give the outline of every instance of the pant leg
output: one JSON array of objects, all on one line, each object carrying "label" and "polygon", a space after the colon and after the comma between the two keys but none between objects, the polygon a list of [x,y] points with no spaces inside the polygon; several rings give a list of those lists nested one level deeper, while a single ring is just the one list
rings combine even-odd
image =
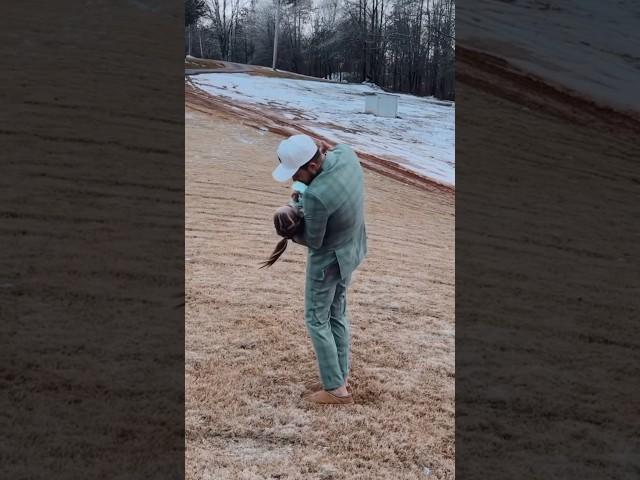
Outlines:
[{"label": "pant leg", "polygon": [[339,364],[343,379],[347,379],[350,369],[350,325],[347,310],[347,300],[346,295],[348,286],[350,282],[350,276],[345,280],[339,280],[337,284],[334,297],[330,311],[330,324],[332,333],[335,341]]},{"label": "pant leg", "polygon": [[330,321],[331,307],[334,301],[337,285],[341,280],[337,262],[324,269],[324,274],[321,279],[307,275],[305,290],[305,322],[316,354],[321,381],[325,389],[332,390],[342,386],[345,380],[338,356],[338,352]]}]

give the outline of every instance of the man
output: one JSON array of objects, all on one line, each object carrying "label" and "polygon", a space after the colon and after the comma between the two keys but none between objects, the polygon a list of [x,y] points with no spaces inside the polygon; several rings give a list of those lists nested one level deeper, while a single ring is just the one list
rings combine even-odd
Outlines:
[{"label": "man", "polygon": [[316,353],[322,386],[318,390],[304,397],[309,402],[320,404],[352,404],[353,400],[348,382],[350,363],[350,331],[346,305],[346,291],[353,273],[367,254],[366,230],[364,216],[364,193],[363,172],[355,152],[346,145],[337,145],[332,149],[321,148],[307,135],[294,135],[281,142],[277,150],[279,165],[273,172],[273,178],[281,183],[292,179],[308,185],[302,196],[302,206],[304,217],[304,233],[293,237],[294,241],[308,247],[305,290],[305,322]]}]

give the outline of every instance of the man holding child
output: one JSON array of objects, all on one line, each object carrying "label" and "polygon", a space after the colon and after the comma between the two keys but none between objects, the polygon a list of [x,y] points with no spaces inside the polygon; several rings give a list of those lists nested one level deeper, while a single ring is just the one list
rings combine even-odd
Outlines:
[{"label": "man holding child", "polygon": [[273,172],[273,178],[280,183],[291,179],[306,186],[301,193],[294,193],[292,205],[300,206],[299,211],[303,217],[303,227],[292,236],[291,230],[283,227],[281,222],[275,222],[278,234],[308,247],[305,290],[305,322],[316,353],[321,382],[304,399],[310,403],[343,405],[354,403],[348,379],[350,366],[350,329],[346,303],[346,294],[352,274],[367,254],[367,239],[364,214],[364,188],[362,167],[354,151],[347,145],[339,144],[328,150],[324,144],[319,145],[308,135],[294,135],[281,142],[277,150],[279,165]]}]

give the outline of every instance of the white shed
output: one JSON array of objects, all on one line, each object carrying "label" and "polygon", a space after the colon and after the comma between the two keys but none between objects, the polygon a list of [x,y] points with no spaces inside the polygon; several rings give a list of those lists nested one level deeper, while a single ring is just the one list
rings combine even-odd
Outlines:
[{"label": "white shed", "polygon": [[390,117],[397,117],[398,107],[398,95],[383,93],[365,93],[365,113],[371,113],[377,116]]},{"label": "white shed", "polygon": [[377,115],[384,117],[397,117],[398,111],[398,100],[399,96],[390,94],[377,94],[378,98],[378,110]]},{"label": "white shed", "polygon": [[378,99],[376,94],[374,93],[365,93],[365,113],[370,113],[375,114],[377,113]]}]

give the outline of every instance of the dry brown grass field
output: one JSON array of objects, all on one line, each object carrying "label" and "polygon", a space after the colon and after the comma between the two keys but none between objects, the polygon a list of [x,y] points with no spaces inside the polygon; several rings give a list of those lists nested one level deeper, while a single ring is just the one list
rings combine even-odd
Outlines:
[{"label": "dry brown grass field", "polygon": [[456,435],[457,475],[466,478],[638,478],[638,439],[638,409],[633,378],[638,378],[637,321],[638,307],[629,301],[629,292],[637,286],[637,224],[639,202],[628,201],[638,197],[637,161],[640,156],[640,124],[633,118],[551,86],[497,58],[456,45],[456,100],[460,106],[456,120],[457,157],[465,159],[456,166],[457,201],[463,213],[457,217],[456,244],[462,254],[456,256],[456,327]]},{"label": "dry brown grass field", "polygon": [[276,146],[284,137],[245,125],[241,119],[222,111],[201,112],[187,106],[185,113],[186,211],[186,457],[187,479],[383,479],[454,478],[454,194],[420,188],[365,169],[369,256],[355,275],[348,295],[352,332],[352,381],[356,405],[345,407],[308,406],[301,399],[305,383],[318,380],[314,355],[303,320],[305,248],[292,243],[279,262],[269,269],[258,269],[259,262],[267,258],[278,239],[271,224],[273,211],[288,200],[289,188],[272,181]]},{"label": "dry brown grass field", "polygon": [[182,51],[178,43],[172,53],[160,39],[179,38],[181,7],[165,2],[147,10],[142,2],[72,2],[62,4],[26,2],[3,4],[2,36],[0,140],[2,144],[2,172],[0,176],[0,408],[0,478],[99,479],[180,477],[183,440],[182,422],[183,366],[182,330],[184,215],[182,165],[183,150],[182,113],[170,100],[160,105],[157,98],[176,98],[176,83],[167,77]]}]

